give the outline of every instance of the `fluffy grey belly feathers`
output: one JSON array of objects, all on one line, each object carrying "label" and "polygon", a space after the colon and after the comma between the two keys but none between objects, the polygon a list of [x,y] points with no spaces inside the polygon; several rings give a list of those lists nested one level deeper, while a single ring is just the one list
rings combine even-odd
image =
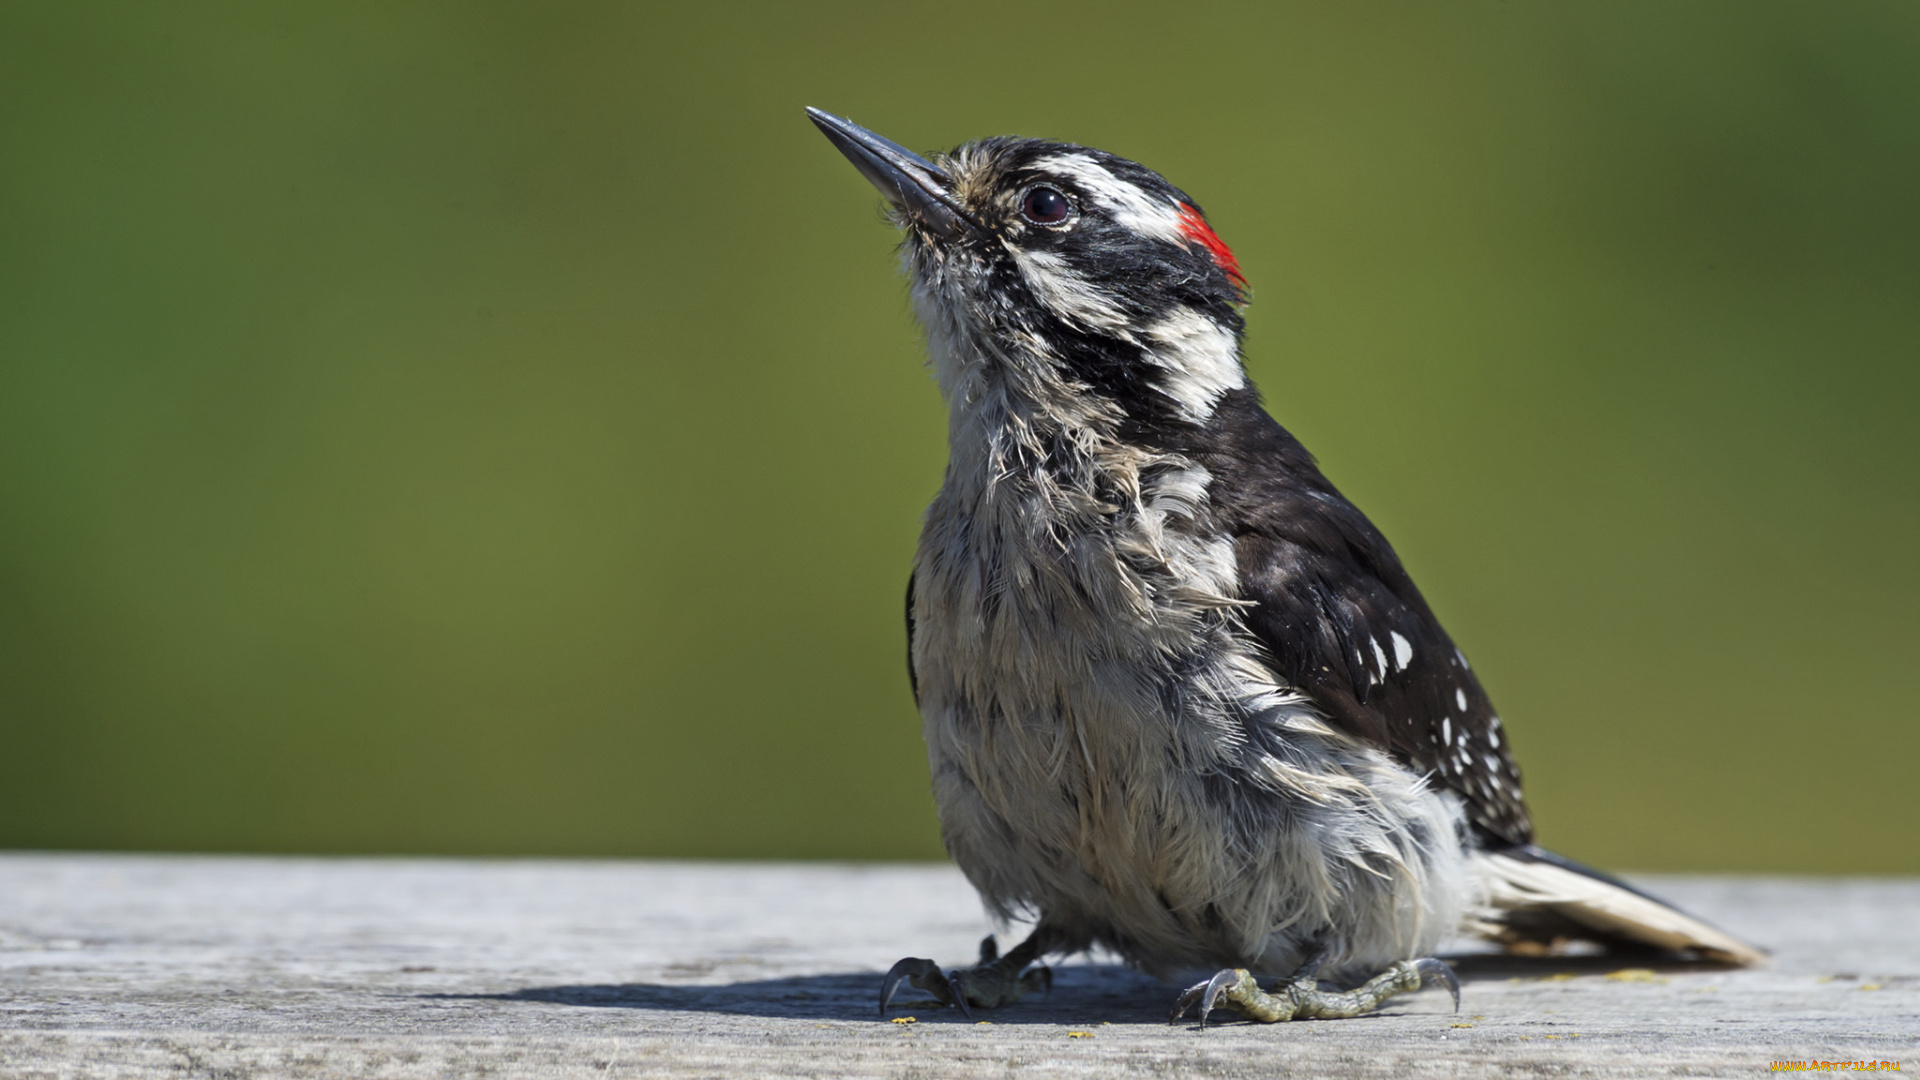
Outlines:
[{"label": "fluffy grey belly feathers", "polygon": [[967,475],[954,469],[928,515],[913,575],[911,657],[944,839],[951,855],[998,915],[1038,915],[1070,948],[1100,943],[1151,970],[1218,965],[1285,971],[1309,948],[1326,947],[1334,966],[1372,967],[1425,954],[1457,928],[1473,896],[1460,803],[1379,751],[1342,733],[1276,673],[1243,626],[1232,539],[1211,533],[1210,475],[1185,459],[1161,458],[1087,465],[1109,473],[1092,486],[1134,500],[1119,510],[1049,476]]}]

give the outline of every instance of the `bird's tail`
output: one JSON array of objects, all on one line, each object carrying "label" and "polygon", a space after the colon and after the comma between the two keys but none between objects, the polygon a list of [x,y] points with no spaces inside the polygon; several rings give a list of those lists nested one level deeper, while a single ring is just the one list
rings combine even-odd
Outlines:
[{"label": "bird's tail", "polygon": [[1531,844],[1485,852],[1474,859],[1485,883],[1485,904],[1470,922],[1470,929],[1520,952],[1539,949],[1565,938],[1692,953],[1711,961],[1745,966],[1765,961],[1766,952],[1617,879]]}]

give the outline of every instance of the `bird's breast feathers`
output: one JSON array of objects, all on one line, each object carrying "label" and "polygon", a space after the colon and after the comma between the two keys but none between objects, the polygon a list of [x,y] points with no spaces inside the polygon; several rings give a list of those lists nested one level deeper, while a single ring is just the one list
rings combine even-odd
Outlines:
[{"label": "bird's breast feathers", "polygon": [[1214,527],[1209,472],[1183,457],[1122,452],[1095,439],[1053,448],[1031,468],[974,469],[986,457],[956,458],[925,523],[914,575],[912,652],[937,800],[949,849],[993,904],[1045,909],[1051,920],[1124,930],[1127,951],[1146,962],[1184,963],[1202,955],[1245,962],[1290,945],[1275,927],[1326,925],[1340,901],[1372,913],[1353,920],[1355,949],[1371,955],[1423,940],[1419,925],[1446,921],[1418,894],[1378,886],[1458,873],[1458,808],[1381,752],[1332,729],[1309,699],[1277,677],[1243,627],[1234,541]]}]

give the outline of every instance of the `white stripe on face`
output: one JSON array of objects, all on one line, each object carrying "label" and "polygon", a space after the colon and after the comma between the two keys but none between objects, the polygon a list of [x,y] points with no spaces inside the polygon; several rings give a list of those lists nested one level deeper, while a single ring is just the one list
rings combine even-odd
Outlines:
[{"label": "white stripe on face", "polygon": [[1160,388],[1176,401],[1187,418],[1199,423],[1211,415],[1215,402],[1225,392],[1246,386],[1246,377],[1238,356],[1237,343],[1232,333],[1189,307],[1182,307],[1147,329],[1148,358],[1167,372]]},{"label": "white stripe on face", "polygon": [[1032,252],[1013,247],[1012,253],[1027,285],[1041,301],[1063,319],[1086,328],[1112,332],[1125,339],[1132,339],[1126,331],[1127,321],[1122,309],[1108,296],[1079,275],[1060,256],[1047,252]]},{"label": "white stripe on face", "polygon": [[1078,154],[1064,154],[1047,157],[1034,163],[1037,169],[1051,171],[1070,178],[1099,204],[1100,208],[1121,225],[1139,234],[1186,247],[1187,237],[1183,234],[1177,204],[1150,196],[1133,185],[1117,178],[1093,158]]}]

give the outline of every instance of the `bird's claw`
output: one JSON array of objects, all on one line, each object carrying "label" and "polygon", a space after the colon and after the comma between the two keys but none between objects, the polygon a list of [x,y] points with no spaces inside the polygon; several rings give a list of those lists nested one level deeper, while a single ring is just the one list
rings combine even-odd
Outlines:
[{"label": "bird's claw", "polygon": [[1245,969],[1227,969],[1187,989],[1176,1002],[1169,1022],[1177,1021],[1194,1005],[1199,1004],[1198,1025],[1204,1031],[1209,1014],[1217,1007],[1230,1007],[1249,1019],[1264,1022],[1277,1022],[1295,1019],[1329,1019],[1354,1017],[1374,1010],[1392,996],[1416,990],[1435,981],[1447,988],[1458,1011],[1460,984],[1448,965],[1434,957],[1398,963],[1358,988],[1345,992],[1321,991],[1311,967],[1270,993],[1260,989],[1256,979]]},{"label": "bird's claw", "polygon": [[1460,1009],[1460,985],[1456,975],[1448,964],[1434,957],[1424,957],[1414,962],[1414,970],[1421,978],[1421,986],[1429,985],[1432,980],[1437,979],[1444,985],[1451,995],[1455,1013]]},{"label": "bird's claw", "polygon": [[881,989],[879,1011],[884,1014],[904,981],[926,992],[939,1004],[956,1007],[964,1017],[972,1019],[972,1007],[991,1008],[1015,1002],[1033,992],[1051,993],[1052,973],[1049,967],[1031,963],[1031,957],[1022,954],[1031,950],[1018,949],[1004,957],[1000,956],[995,938],[988,936],[981,944],[979,962],[972,967],[943,971],[930,959],[911,957],[898,961],[885,976]]},{"label": "bird's claw", "polygon": [[1212,978],[1188,988],[1177,1001],[1169,1019],[1170,1024],[1179,1020],[1191,1006],[1197,1003],[1199,1007],[1197,1019],[1199,1029],[1204,1029],[1209,1015],[1218,1005],[1222,997],[1243,978],[1251,982],[1251,977],[1244,969],[1227,969],[1216,973]]},{"label": "bird's claw", "polygon": [[931,994],[943,1004],[952,1004],[957,998],[951,981],[931,959],[908,957],[897,961],[883,979],[878,1010],[883,1016],[903,981],[909,982],[916,988]]}]

